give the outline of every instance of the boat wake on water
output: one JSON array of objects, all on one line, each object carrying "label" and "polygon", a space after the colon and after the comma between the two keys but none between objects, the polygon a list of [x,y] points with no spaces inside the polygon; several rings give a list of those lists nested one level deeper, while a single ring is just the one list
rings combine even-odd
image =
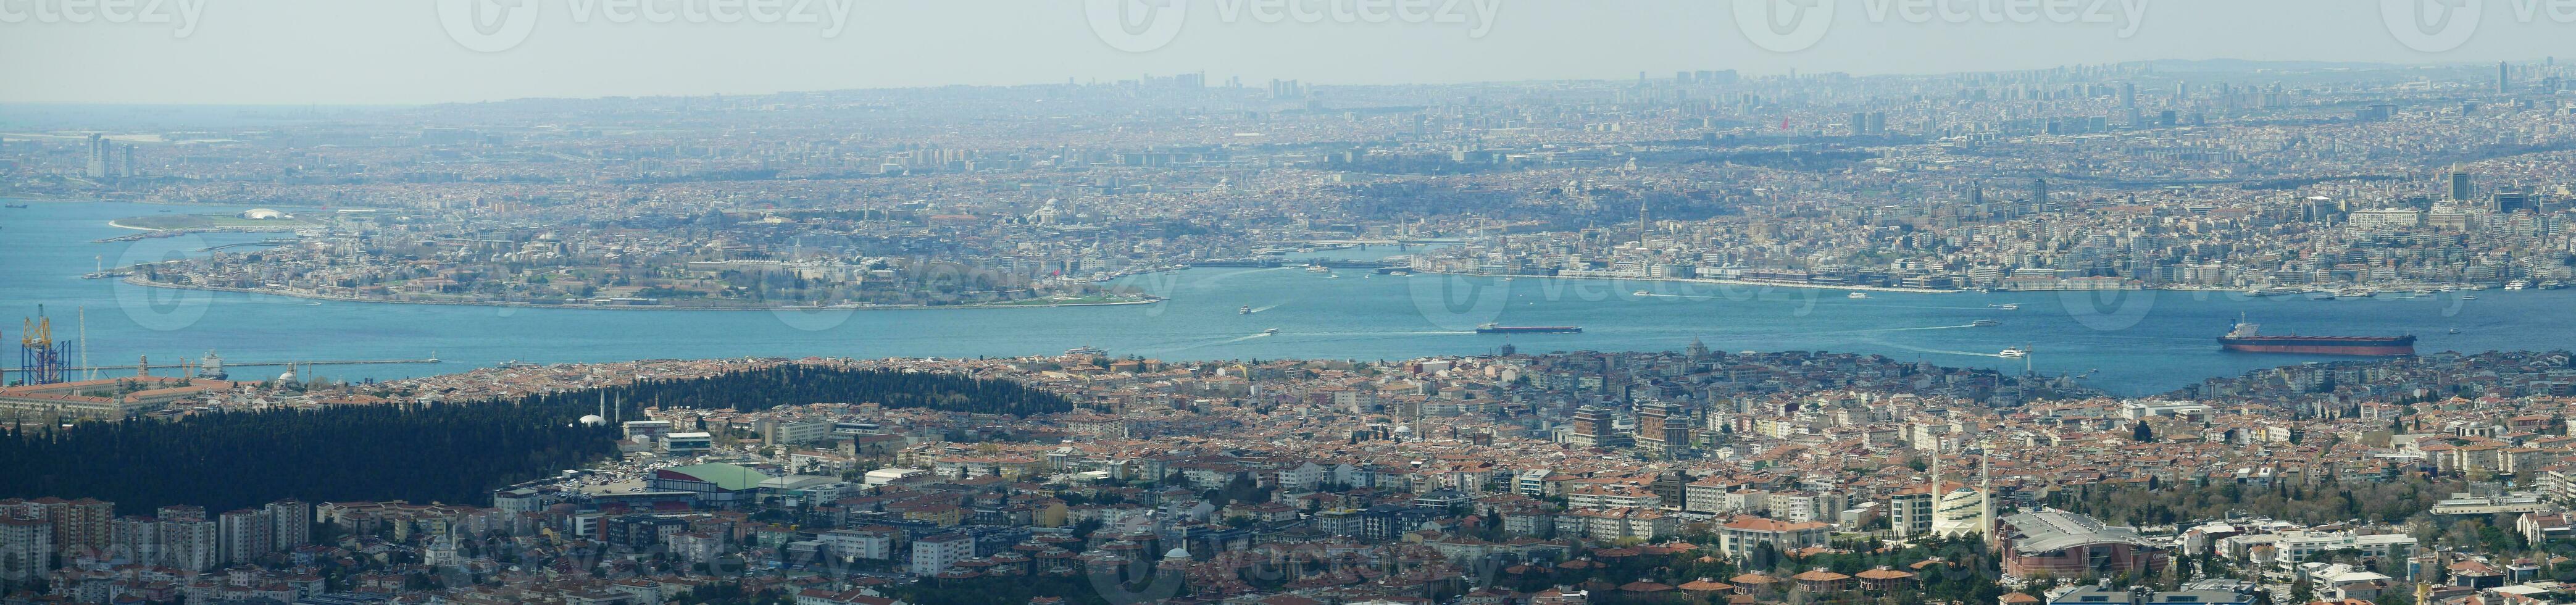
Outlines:
[{"label": "boat wake on water", "polygon": [[1916,347],[1876,340],[1869,340],[1869,344],[1899,349],[1918,353],[1969,356],[2001,359],[2006,357],[2001,354]]},{"label": "boat wake on water", "polygon": [[1337,337],[1410,336],[1468,335],[1478,334],[1473,331],[1382,331],[1380,332],[1309,332],[1300,334],[1310,336]]},{"label": "boat wake on water", "polygon": [[1919,305],[1891,305],[1867,304],[1868,308],[1879,309],[1900,309],[1945,310],[1988,311],[1995,310],[1988,307]]}]

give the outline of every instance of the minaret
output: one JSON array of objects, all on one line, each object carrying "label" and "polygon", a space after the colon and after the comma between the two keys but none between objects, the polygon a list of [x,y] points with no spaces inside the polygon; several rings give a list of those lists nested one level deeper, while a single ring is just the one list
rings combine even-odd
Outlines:
[{"label": "minaret", "polygon": [[1640,201],[1639,215],[1640,217],[1640,242],[1641,247],[1645,244],[1645,240],[1650,229],[1650,224],[1648,214],[1648,206],[1646,202]]},{"label": "minaret", "polygon": [[1981,530],[1984,534],[1984,539],[1990,541],[1994,540],[1995,512],[1991,504],[1991,450],[1994,442],[1990,441],[1981,449],[1980,474],[1981,474],[1979,500],[1981,511]]}]

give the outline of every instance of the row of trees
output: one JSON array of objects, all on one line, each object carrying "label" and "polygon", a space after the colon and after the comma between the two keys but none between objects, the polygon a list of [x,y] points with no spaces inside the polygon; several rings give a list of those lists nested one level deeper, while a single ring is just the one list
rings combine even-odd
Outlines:
[{"label": "row of trees", "polygon": [[1064,397],[1007,380],[980,379],[950,374],[868,370],[796,364],[789,364],[698,379],[640,381],[630,385],[612,388],[611,395],[639,405],[745,411],[759,411],[785,405],[801,405],[822,402],[875,403],[887,408],[925,408],[974,413],[1025,416],[1071,411],[1074,405]]},{"label": "row of trees", "polygon": [[2360,519],[2388,523],[2402,523],[2451,493],[2467,490],[2462,482],[2440,482],[2419,476],[2409,475],[2383,481],[2323,481],[2312,484],[2276,481],[2271,486],[2249,486],[2230,481],[2208,485],[2163,483],[2153,480],[2145,484],[2083,484],[2051,494],[2050,505],[2093,516],[2108,523],[2158,525],[2245,515],[2314,524]]},{"label": "row of trees", "polygon": [[874,402],[897,408],[923,407],[981,413],[1034,414],[1071,410],[1065,398],[1010,382],[943,375],[789,365],[698,379],[650,381],[632,385],[463,403],[421,403],[205,413],[174,421],[91,422],[60,429],[12,426],[0,438],[0,497],[90,497],[115,502],[123,513],[142,513],[170,504],[195,504],[218,512],[288,498],[311,501],[392,500],[481,504],[496,489],[616,455],[617,427],[578,425],[604,395],[632,403],[748,411],[821,402]]},{"label": "row of trees", "polygon": [[401,499],[416,502],[482,503],[493,489],[614,455],[615,428],[577,426],[574,421],[586,411],[568,394],[503,402],[342,406],[311,410],[280,409],[208,413],[173,422],[137,419],[111,423],[93,422],[53,431],[13,426],[0,442],[0,496],[92,498],[115,502],[121,513],[144,513],[165,505],[194,504],[219,512],[286,498],[316,501]]}]

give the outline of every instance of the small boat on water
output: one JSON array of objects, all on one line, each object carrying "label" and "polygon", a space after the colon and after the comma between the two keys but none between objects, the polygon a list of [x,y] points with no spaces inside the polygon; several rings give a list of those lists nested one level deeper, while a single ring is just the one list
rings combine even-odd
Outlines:
[{"label": "small boat on water", "polygon": [[[0,206],[11,209],[25,209],[30,208],[30,205],[24,204],[6,204]],[[167,213],[167,210],[162,211]]]},{"label": "small boat on water", "polygon": [[1999,310],[2004,310],[2008,311],[2013,310],[2018,310],[2021,306],[2017,303],[2003,303],[2005,304],[1990,305],[1990,307]]},{"label": "small boat on water", "polygon": [[1311,264],[1305,267],[1305,271],[1312,273],[1330,273],[1331,269],[1319,264]]},{"label": "small boat on water", "polygon": [[2479,298],[2474,295],[2463,295],[2460,300],[2475,300]]},{"label": "small boat on water", "polygon": [[1648,297],[1653,295],[1649,290],[1635,290],[1632,294],[1638,297]]},{"label": "small boat on water", "polygon": [[1410,275],[1409,271],[1401,270],[1395,270],[1388,273],[1391,276],[1403,277]]},{"label": "small boat on water", "polygon": [[2455,327],[2447,330],[2447,333],[2452,334],[2457,334],[2462,333],[2460,329]]},{"label": "small boat on water", "polygon": [[2029,350],[2019,347],[2010,347],[1999,352],[1997,356],[2008,359],[2013,359],[2024,358],[2028,356]]},{"label": "small boat on water", "polygon": [[1987,327],[1998,326],[2002,324],[2001,320],[1983,319],[1971,321],[1970,327]]},{"label": "small boat on water", "polygon": [[1253,312],[1252,308],[1246,305],[1239,308],[1239,314],[1250,314]]},{"label": "small boat on water", "polygon": [[2522,290],[2530,287],[2531,282],[2527,280],[2516,279],[2508,282],[2503,288],[2507,290]]},{"label": "small boat on water", "polygon": [[1106,354],[1105,350],[1094,347],[1086,346],[1082,346],[1069,349],[1065,351],[1065,355],[1070,356],[1097,355]]},{"label": "small boat on water", "polygon": [[1846,298],[1855,299],[1867,299],[1871,297],[1867,293],[1855,291],[1848,294]]},{"label": "small boat on water", "polygon": [[1263,334],[1268,335],[1274,335],[1280,332],[1280,328],[1269,328],[1264,330]]}]

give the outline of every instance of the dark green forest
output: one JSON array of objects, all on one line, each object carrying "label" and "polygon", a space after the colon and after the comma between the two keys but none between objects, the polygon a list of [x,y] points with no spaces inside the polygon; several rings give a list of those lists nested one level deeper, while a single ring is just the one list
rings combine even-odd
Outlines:
[{"label": "dark green forest", "polygon": [[144,513],[168,504],[194,504],[219,512],[287,498],[315,501],[399,500],[484,505],[491,490],[615,455],[616,427],[576,427],[577,418],[594,412],[603,395],[635,407],[656,402],[665,406],[749,410],[823,402],[877,402],[889,407],[923,407],[970,412],[1027,414],[1070,410],[1067,400],[1010,382],[934,374],[783,366],[700,379],[651,381],[626,386],[460,403],[378,405],[206,413],[172,422],[149,420],[85,423],[57,430],[12,425],[0,440],[0,497],[88,497],[115,502],[120,514]]},{"label": "dark green forest", "polygon": [[1026,416],[1070,411],[1074,406],[1063,397],[1005,380],[977,379],[949,374],[846,369],[803,365],[788,365],[736,373],[701,379],[648,381],[611,389],[612,397],[621,396],[632,405],[756,411],[780,406],[819,403],[876,403],[888,408],[928,408],[977,413]]},{"label": "dark green forest", "polygon": [[485,505],[490,490],[612,455],[617,431],[608,427],[572,426],[591,407],[574,402],[580,394],[533,397],[515,402],[339,406],[309,411],[283,409],[205,414],[174,422],[147,420],[84,424],[52,432],[13,428],[10,438],[0,439],[0,494],[19,497],[91,497],[115,502],[120,513],[143,513],[168,504],[195,504],[219,512],[291,497],[310,501],[393,500]]}]

